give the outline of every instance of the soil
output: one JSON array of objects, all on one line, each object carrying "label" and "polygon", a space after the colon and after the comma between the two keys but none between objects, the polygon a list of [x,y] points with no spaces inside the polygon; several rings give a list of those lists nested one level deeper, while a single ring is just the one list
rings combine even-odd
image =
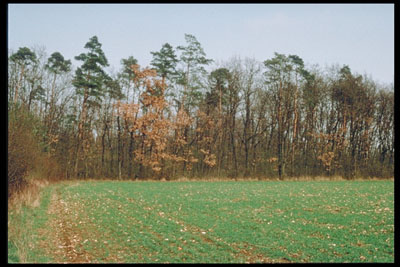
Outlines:
[{"label": "soil", "polygon": [[83,249],[79,249],[81,246],[81,229],[74,227],[75,223],[72,212],[74,207],[68,207],[68,203],[62,200],[56,192],[53,192],[48,210],[49,219],[46,225],[46,229],[42,229],[42,234],[46,235],[46,241],[42,241],[41,245],[49,255],[53,255],[54,262],[61,263],[86,263],[94,261],[93,256]]}]

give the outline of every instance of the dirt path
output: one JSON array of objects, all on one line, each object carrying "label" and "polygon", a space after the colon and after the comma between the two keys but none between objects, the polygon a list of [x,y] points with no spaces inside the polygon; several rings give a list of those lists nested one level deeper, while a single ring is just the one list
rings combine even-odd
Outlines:
[{"label": "dirt path", "polygon": [[42,234],[47,235],[47,242],[41,244],[49,254],[53,256],[55,262],[72,263],[85,263],[93,261],[93,256],[88,253],[82,247],[81,229],[76,227],[76,219],[75,214],[76,204],[68,203],[61,199],[56,189],[52,195],[48,210],[49,219],[46,225],[46,229],[43,229]]}]

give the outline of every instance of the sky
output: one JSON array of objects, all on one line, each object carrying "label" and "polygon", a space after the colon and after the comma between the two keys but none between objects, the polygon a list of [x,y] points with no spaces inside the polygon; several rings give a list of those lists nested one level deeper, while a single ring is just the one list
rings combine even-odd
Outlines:
[{"label": "sky", "polygon": [[308,66],[318,64],[322,69],[334,65],[349,65],[352,71],[362,75],[367,75],[379,83],[390,84],[394,79],[394,4],[8,4],[8,49],[15,51],[20,47],[44,46],[48,56],[57,50],[76,67],[81,64],[73,58],[85,51],[84,46],[92,36],[96,35],[109,62],[111,72],[121,70],[121,59],[133,56],[141,66],[149,66],[152,59],[151,52],[159,51],[164,43],[169,43],[174,47],[186,44],[184,37],[185,33],[194,35],[201,44],[207,56],[217,62],[227,61],[235,56],[253,58],[261,62],[273,57],[275,52],[288,55],[295,54],[301,57]]}]

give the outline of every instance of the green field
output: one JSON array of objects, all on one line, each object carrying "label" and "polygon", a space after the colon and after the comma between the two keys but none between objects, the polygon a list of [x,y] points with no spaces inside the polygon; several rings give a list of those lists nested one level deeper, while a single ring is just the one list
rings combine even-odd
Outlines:
[{"label": "green field", "polygon": [[[36,207],[25,207],[18,213],[9,211],[9,262],[110,262],[213,263],[278,262],[394,262],[394,181],[301,181],[171,182],[133,182],[87,181],[58,183],[47,187],[42,192],[40,205]],[[25,235],[26,242],[18,240]],[[22,260],[20,253],[26,251]],[[10,223],[13,229],[10,233]]]}]

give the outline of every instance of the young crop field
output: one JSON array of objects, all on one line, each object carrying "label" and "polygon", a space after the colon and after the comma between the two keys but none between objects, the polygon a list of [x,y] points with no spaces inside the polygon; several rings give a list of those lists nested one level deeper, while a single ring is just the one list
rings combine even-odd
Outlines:
[{"label": "young crop field", "polygon": [[[58,262],[185,263],[328,262],[394,262],[394,181],[296,181],[171,182],[74,181],[50,185],[43,190],[40,205],[36,207],[25,207],[18,213],[9,211],[9,262]],[[23,260],[18,255],[21,245],[16,229],[29,221],[31,238],[23,244],[30,249]],[[10,224],[21,222],[20,226],[14,225],[10,231]]]}]

